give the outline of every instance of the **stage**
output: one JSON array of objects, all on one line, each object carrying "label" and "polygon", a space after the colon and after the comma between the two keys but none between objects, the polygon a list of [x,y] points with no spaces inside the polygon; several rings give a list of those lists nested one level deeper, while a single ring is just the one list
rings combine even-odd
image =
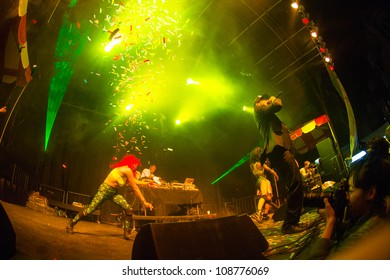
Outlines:
[{"label": "stage", "polygon": [[[16,254],[10,259],[18,260],[130,260],[133,246],[133,241],[128,241],[123,239],[123,231],[120,225],[100,223],[93,221],[80,221],[75,228],[75,234],[66,234],[65,227],[69,219],[51,214],[44,213],[22,206],[1,201],[15,232],[16,238]],[[301,220],[312,224],[311,228],[301,233],[286,235],[282,235],[280,231],[282,221],[275,222],[271,219],[260,223],[253,221],[262,234],[269,243],[269,248],[263,253],[266,259],[289,259],[294,258],[294,254],[300,250],[309,240],[311,236],[318,234],[318,215],[314,212],[307,212],[302,215]],[[133,231],[134,239],[138,231]],[[196,242],[196,240],[189,240],[189,242]],[[238,239],[233,242],[240,242]]]}]

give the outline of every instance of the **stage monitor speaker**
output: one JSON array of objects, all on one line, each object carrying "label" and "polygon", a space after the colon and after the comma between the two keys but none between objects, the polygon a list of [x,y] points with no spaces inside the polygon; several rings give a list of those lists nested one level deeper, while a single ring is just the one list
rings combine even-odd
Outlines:
[{"label": "stage monitor speaker", "polygon": [[269,244],[252,220],[246,215],[241,216],[232,216],[207,220],[187,222],[167,223],[158,223],[148,224],[142,227],[135,238],[132,253],[132,260],[228,260],[265,259],[262,253],[268,248]]},{"label": "stage monitor speaker", "polygon": [[344,178],[344,170],[341,155],[337,155],[333,142],[329,137],[320,142],[316,145],[320,158],[320,168],[321,172],[322,182],[329,181],[335,181],[337,182]]},{"label": "stage monitor speaker", "polygon": [[1,259],[5,260],[10,259],[15,255],[16,251],[16,237],[15,232],[11,223],[5,210],[0,201],[0,259]]}]

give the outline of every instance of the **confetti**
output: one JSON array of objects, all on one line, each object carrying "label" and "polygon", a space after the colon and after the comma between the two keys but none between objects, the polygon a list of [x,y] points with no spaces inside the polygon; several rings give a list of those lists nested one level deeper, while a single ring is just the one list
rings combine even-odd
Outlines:
[{"label": "confetti", "polygon": [[[109,34],[107,40],[120,40],[120,42],[106,57],[111,68],[107,72],[110,78],[108,85],[113,86],[112,99],[109,105],[112,109],[116,119],[111,120],[106,123],[107,127],[111,129],[116,137],[116,142],[112,145],[114,154],[111,161],[115,161],[128,152],[142,154],[141,150],[150,147],[149,132],[158,125],[157,119],[148,117],[149,111],[141,109],[140,104],[153,103],[158,94],[155,90],[155,85],[163,85],[166,81],[166,64],[177,61],[177,48],[181,46],[183,26],[190,20],[182,21],[177,5],[169,5],[169,1],[159,0],[126,1],[104,0],[89,21],[93,26],[99,28],[104,33]],[[87,36],[88,41],[97,40],[91,35]],[[129,103],[133,104],[129,110],[125,110]],[[97,76],[102,76],[98,73],[91,73]],[[81,28],[80,22],[76,27]],[[87,78],[83,82],[88,83]]]}]

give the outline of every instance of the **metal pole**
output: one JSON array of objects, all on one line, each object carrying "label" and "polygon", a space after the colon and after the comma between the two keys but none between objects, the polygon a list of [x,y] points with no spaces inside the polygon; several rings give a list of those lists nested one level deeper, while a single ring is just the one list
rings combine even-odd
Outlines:
[{"label": "metal pole", "polygon": [[278,187],[278,185],[275,177],[274,176],[274,181],[276,193],[276,199],[278,207],[280,207],[281,204],[280,201]]},{"label": "metal pole", "polygon": [[28,84],[26,84],[23,88],[17,99],[12,108],[9,114],[8,114],[6,122],[3,128],[3,130],[0,139],[0,144],[2,144],[3,138],[9,122],[11,118],[13,112],[20,99],[26,88]]},{"label": "metal pole", "polygon": [[340,163],[342,164],[343,170],[342,169],[344,178],[346,176],[347,176],[348,171],[347,166],[344,159],[343,158],[342,153],[340,149],[334,132],[333,127],[329,118],[328,122],[327,122],[331,133],[335,148],[339,158]]}]

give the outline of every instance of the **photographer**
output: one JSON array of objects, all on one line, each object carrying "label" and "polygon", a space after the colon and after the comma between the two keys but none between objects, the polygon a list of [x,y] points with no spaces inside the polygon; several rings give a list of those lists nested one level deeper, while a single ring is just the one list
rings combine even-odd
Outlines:
[{"label": "photographer", "polygon": [[310,161],[305,161],[304,164],[304,168],[303,166],[300,170],[300,172],[304,186],[306,189],[310,187],[314,184],[315,165],[311,164]]},{"label": "photographer", "polygon": [[348,186],[346,198],[349,203],[349,213],[350,219],[343,224],[343,231],[338,240],[333,240],[337,218],[334,210],[328,199],[324,197],[325,208],[318,211],[325,219],[326,223],[325,228],[320,239],[316,241],[315,246],[310,246],[312,249],[307,257],[303,257],[303,259],[320,259],[331,258],[336,255],[348,252],[356,246],[362,240],[377,232],[376,230],[383,224],[386,213],[386,207],[385,198],[390,194],[388,182],[390,182],[390,162],[387,158],[388,156],[387,149],[383,149],[383,141],[380,146],[376,141],[372,142],[369,150],[365,157],[360,160],[352,167],[348,180]]}]

